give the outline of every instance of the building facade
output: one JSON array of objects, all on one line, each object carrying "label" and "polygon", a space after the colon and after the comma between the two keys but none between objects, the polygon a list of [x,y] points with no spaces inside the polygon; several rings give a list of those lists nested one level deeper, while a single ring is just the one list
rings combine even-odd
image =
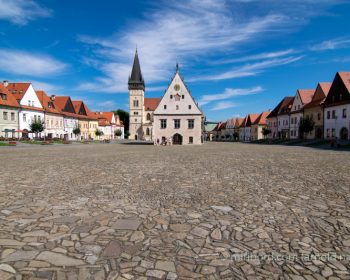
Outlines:
[{"label": "building facade", "polygon": [[129,95],[129,106],[130,110],[129,123],[130,139],[139,140],[151,140],[155,143],[188,144],[202,144],[203,116],[201,111],[191,95],[180,74],[178,66],[176,68],[176,72],[168,88],[162,98],[145,98],[145,85],[141,70],[140,64],[137,51],[136,51],[131,74],[128,81]]},{"label": "building facade", "polygon": [[4,84],[0,83],[0,137],[9,138],[14,138],[18,136],[17,132],[19,128],[18,124],[19,106],[18,102],[16,100],[12,95],[7,89],[8,84],[5,80]]},{"label": "building facade", "polygon": [[268,116],[270,112],[269,111],[263,112],[262,112],[252,124],[251,127],[251,141],[254,141],[264,139],[266,138],[264,134],[263,135],[263,130],[268,127],[267,126],[266,117]]},{"label": "building facade", "polygon": [[324,104],[324,137],[328,139],[332,138],[336,138],[342,140],[349,140],[350,120],[350,72],[338,72],[335,77],[333,81],[332,85],[326,98]]},{"label": "building facade", "polygon": [[294,97],[289,98],[287,96],[283,105],[280,109],[277,115],[277,124],[278,138],[281,139],[289,139],[290,137],[290,112],[294,99]]},{"label": "building facade", "polygon": [[324,111],[323,104],[327,96],[331,86],[331,83],[318,83],[315,93],[310,103],[304,106],[304,118],[308,118],[314,121],[314,126],[313,130],[305,135],[305,139],[322,139],[324,136]]}]

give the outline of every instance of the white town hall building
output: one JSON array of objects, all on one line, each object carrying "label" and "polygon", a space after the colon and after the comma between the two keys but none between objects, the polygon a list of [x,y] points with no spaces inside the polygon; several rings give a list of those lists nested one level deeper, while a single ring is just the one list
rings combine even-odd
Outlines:
[{"label": "white town hall building", "polygon": [[186,145],[189,144],[202,144],[202,125],[204,116],[202,112],[191,95],[180,74],[178,65],[176,65],[176,73],[162,98],[145,98],[145,85],[141,70],[137,51],[136,50],[132,71],[128,81],[129,95],[129,106],[130,110],[129,123],[129,130],[130,134],[129,139],[138,140],[151,140],[155,143],[162,143]]}]

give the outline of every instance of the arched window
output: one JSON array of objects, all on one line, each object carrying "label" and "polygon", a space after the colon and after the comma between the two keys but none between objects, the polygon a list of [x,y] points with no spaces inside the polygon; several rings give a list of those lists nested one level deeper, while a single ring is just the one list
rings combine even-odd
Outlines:
[{"label": "arched window", "polygon": [[151,114],[149,113],[147,113],[146,117],[147,121],[150,121],[151,119]]},{"label": "arched window", "polygon": [[150,129],[148,127],[146,130],[146,135],[149,136],[150,134]]}]

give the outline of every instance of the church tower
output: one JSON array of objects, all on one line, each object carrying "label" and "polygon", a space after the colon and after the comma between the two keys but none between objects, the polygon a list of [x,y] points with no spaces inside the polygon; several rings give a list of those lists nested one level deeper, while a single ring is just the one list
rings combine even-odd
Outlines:
[{"label": "church tower", "polygon": [[129,132],[130,134],[129,139],[139,140],[143,140],[143,125],[144,95],[145,85],[140,66],[137,49],[136,50],[131,75],[128,80],[129,98]]}]

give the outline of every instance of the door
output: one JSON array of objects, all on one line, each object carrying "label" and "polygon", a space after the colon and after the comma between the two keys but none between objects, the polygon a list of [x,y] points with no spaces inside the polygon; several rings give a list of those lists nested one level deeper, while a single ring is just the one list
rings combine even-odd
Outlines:
[{"label": "door", "polygon": [[173,145],[182,145],[183,137],[179,134],[178,133],[174,135],[173,138]]}]

